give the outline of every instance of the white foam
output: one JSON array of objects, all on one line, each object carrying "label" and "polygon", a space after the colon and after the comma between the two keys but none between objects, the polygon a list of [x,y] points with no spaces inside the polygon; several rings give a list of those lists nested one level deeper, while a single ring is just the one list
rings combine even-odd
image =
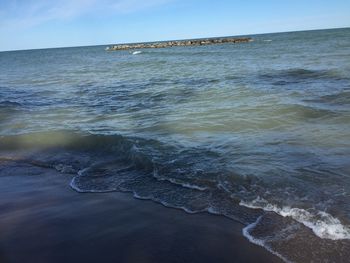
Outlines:
[{"label": "white foam", "polygon": [[155,170],[153,174],[153,175],[157,180],[162,181],[167,181],[173,184],[182,186],[183,187],[195,190],[204,191],[205,191],[209,188],[206,187],[203,187],[196,185],[188,183],[184,183],[172,178],[167,178],[159,176],[157,172]]},{"label": "white foam", "polygon": [[254,237],[250,234],[250,231],[256,227],[258,225],[262,218],[262,216],[260,216],[256,221],[251,224],[247,225],[246,227],[242,229],[242,233],[250,242],[254,244],[262,247],[269,251],[271,253],[277,256],[287,263],[292,263],[289,260],[277,252],[273,250],[272,249],[271,247],[267,245],[265,241],[261,239],[258,239]]},{"label": "white foam", "polygon": [[132,55],[137,55],[142,53],[142,51],[134,51],[133,50]]},{"label": "white foam", "polygon": [[195,185],[187,183],[179,183],[180,185],[186,188],[194,189],[195,190],[204,191],[208,189],[207,187],[202,187]]},{"label": "white foam", "polygon": [[149,200],[152,198],[150,197],[145,197],[138,195],[134,190],[133,193],[134,198],[142,200]]},{"label": "white foam", "polygon": [[78,187],[76,186],[75,181],[75,177],[71,180],[70,185],[70,187],[74,190],[80,193],[81,193],[85,192],[83,191]]},{"label": "white foam", "polygon": [[221,213],[216,210],[214,209],[216,208],[214,208],[210,206],[210,207],[207,208],[207,212],[211,214],[217,215],[221,215]]},{"label": "white foam", "polygon": [[80,177],[81,176],[87,171],[91,168],[89,167],[85,167],[87,168],[84,168],[78,171],[77,173]]},{"label": "white foam", "polygon": [[264,199],[259,197],[249,202],[241,201],[239,205],[254,209],[262,209],[265,211],[274,212],[284,217],[290,217],[295,220],[309,228],[319,237],[324,239],[339,240],[346,239],[350,239],[350,229],[348,226],[344,226],[340,221],[340,220],[325,212],[320,211],[316,211],[312,213],[304,209],[288,207],[289,206],[279,207],[269,203]]},{"label": "white foam", "polygon": [[195,214],[201,212],[203,212],[203,210],[189,210],[191,209],[184,207],[186,206],[178,206],[167,203],[167,202],[155,199],[152,198],[152,200],[156,202],[160,202],[163,206],[170,208],[179,209],[184,211],[189,214]]}]

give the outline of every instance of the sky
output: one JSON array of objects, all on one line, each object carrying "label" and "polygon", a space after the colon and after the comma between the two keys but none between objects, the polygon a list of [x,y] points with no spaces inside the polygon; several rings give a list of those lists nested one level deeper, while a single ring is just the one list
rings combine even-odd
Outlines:
[{"label": "sky", "polygon": [[27,49],[75,46],[102,45],[109,44],[208,37],[241,35],[332,28],[350,27],[350,0],[240,0],[114,0],[0,0],[0,51]]}]

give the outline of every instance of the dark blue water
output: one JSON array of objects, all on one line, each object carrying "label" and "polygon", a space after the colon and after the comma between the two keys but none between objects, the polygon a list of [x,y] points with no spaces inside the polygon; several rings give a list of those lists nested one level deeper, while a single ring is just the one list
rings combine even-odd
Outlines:
[{"label": "dark blue water", "polygon": [[141,199],[151,199],[170,207],[180,208],[190,213],[207,212],[229,217],[246,225],[242,233],[254,243],[261,245],[287,261],[346,262],[349,256],[350,238],[350,29],[329,30],[251,36],[255,40],[249,43],[157,49],[145,49],[135,55],[127,51],[106,52],[103,46],[7,52],[0,52],[0,151],[4,158],[14,157],[72,175],[71,187],[80,192],[126,191]]}]

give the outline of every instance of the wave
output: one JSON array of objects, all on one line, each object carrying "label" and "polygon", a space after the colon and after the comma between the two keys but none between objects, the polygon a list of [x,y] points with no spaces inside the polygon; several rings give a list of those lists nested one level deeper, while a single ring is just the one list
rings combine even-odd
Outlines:
[{"label": "wave", "polygon": [[337,112],[330,109],[316,107],[315,105],[292,104],[277,104],[276,107],[277,114],[280,114],[283,118],[283,116],[287,116],[286,120],[292,119],[291,116],[293,116],[297,118],[302,120],[307,119],[312,119],[325,118],[337,116]]},{"label": "wave", "polygon": [[7,107],[5,108],[12,107],[20,107],[23,105],[17,102],[7,100],[5,101],[0,101],[0,108],[5,107],[3,108]]},{"label": "wave", "polygon": [[[276,207],[260,197],[250,202],[244,201],[247,196],[254,198],[254,184],[260,183],[256,180],[226,171],[215,159],[221,157],[207,149],[195,148],[185,148],[175,145],[171,145],[155,140],[117,135],[97,135],[88,133],[60,131],[48,132],[0,137],[0,152],[18,151],[19,157],[10,159],[17,162],[26,162],[32,165],[54,169],[62,173],[72,175],[70,186],[77,192],[101,193],[114,191],[131,193],[135,198],[151,200],[165,206],[182,210],[188,213],[207,212],[211,214],[220,215],[240,222],[244,225],[243,234],[253,243],[264,247],[268,250],[286,261],[295,259],[294,255],[289,255],[289,251],[295,240],[304,247],[311,249],[308,243],[311,239],[327,248],[334,246],[333,241],[349,240],[350,232],[349,228],[343,225],[340,220],[327,213],[287,207]],[[222,184],[221,179],[230,180],[230,188]],[[269,223],[269,215],[261,210],[276,214]],[[303,262],[309,256],[306,252],[299,261]],[[346,247],[349,243],[343,243],[341,248]],[[282,242],[289,242],[288,238],[292,239],[291,244]],[[301,226],[294,227],[295,222]],[[315,259],[322,258],[316,254]]]},{"label": "wave", "polygon": [[286,84],[303,82],[307,81],[322,80],[331,80],[335,81],[350,80],[344,77],[334,70],[318,70],[299,68],[290,68],[292,69],[278,70],[268,72],[264,72],[259,75],[260,79],[274,83],[280,85],[284,83]]},{"label": "wave", "polygon": [[350,230],[349,226],[344,226],[340,221],[340,220],[325,212],[321,211],[315,211],[311,212],[304,209],[288,207],[287,206],[281,207],[271,204],[266,200],[262,198],[258,197],[251,202],[241,200],[240,205],[250,208],[255,209],[261,209],[270,212],[274,212],[281,216],[286,217],[290,217],[297,221],[301,223],[312,230],[317,236],[324,239],[339,240],[346,239],[350,239]]},{"label": "wave", "polygon": [[319,98],[311,99],[306,99],[304,100],[308,102],[325,103],[330,104],[338,106],[340,105],[344,105],[346,106],[350,104],[350,90],[343,90],[345,91],[338,92],[338,93],[320,96]]},{"label": "wave", "polygon": [[66,150],[92,150],[94,149],[107,151],[112,150],[117,147],[121,147],[126,144],[128,144],[128,140],[122,136],[118,135],[109,136],[101,135],[96,135],[88,133],[83,133],[71,131],[59,131],[52,131],[31,133],[2,137],[0,141],[1,149],[6,150],[29,149],[27,148],[38,149],[43,149],[48,148]]},{"label": "wave", "polygon": [[260,216],[256,221],[248,225],[242,229],[242,233],[250,242],[254,244],[262,247],[269,251],[271,253],[282,259],[283,261],[287,263],[291,263],[292,261],[289,260],[285,257],[279,253],[275,251],[262,239],[255,238],[250,232],[253,229],[259,224],[263,217],[264,216]]},{"label": "wave", "polygon": [[134,51],[133,50],[132,55],[137,55],[143,53],[142,51]]}]

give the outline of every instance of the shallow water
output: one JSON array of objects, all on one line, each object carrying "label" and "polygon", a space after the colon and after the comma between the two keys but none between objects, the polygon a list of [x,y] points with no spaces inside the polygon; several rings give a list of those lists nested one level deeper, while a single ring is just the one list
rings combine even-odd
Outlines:
[{"label": "shallow water", "polygon": [[255,41],[248,43],[144,50],[137,55],[127,51],[106,52],[103,46],[7,52],[0,52],[0,148],[5,158],[15,158],[72,174],[71,188],[81,192],[130,191],[138,198],[151,199],[170,207],[181,208],[190,213],[205,211],[229,217],[248,225],[243,232],[252,242],[263,246],[287,261],[345,262],[349,256],[350,234],[350,29],[329,30],[252,36]]}]

